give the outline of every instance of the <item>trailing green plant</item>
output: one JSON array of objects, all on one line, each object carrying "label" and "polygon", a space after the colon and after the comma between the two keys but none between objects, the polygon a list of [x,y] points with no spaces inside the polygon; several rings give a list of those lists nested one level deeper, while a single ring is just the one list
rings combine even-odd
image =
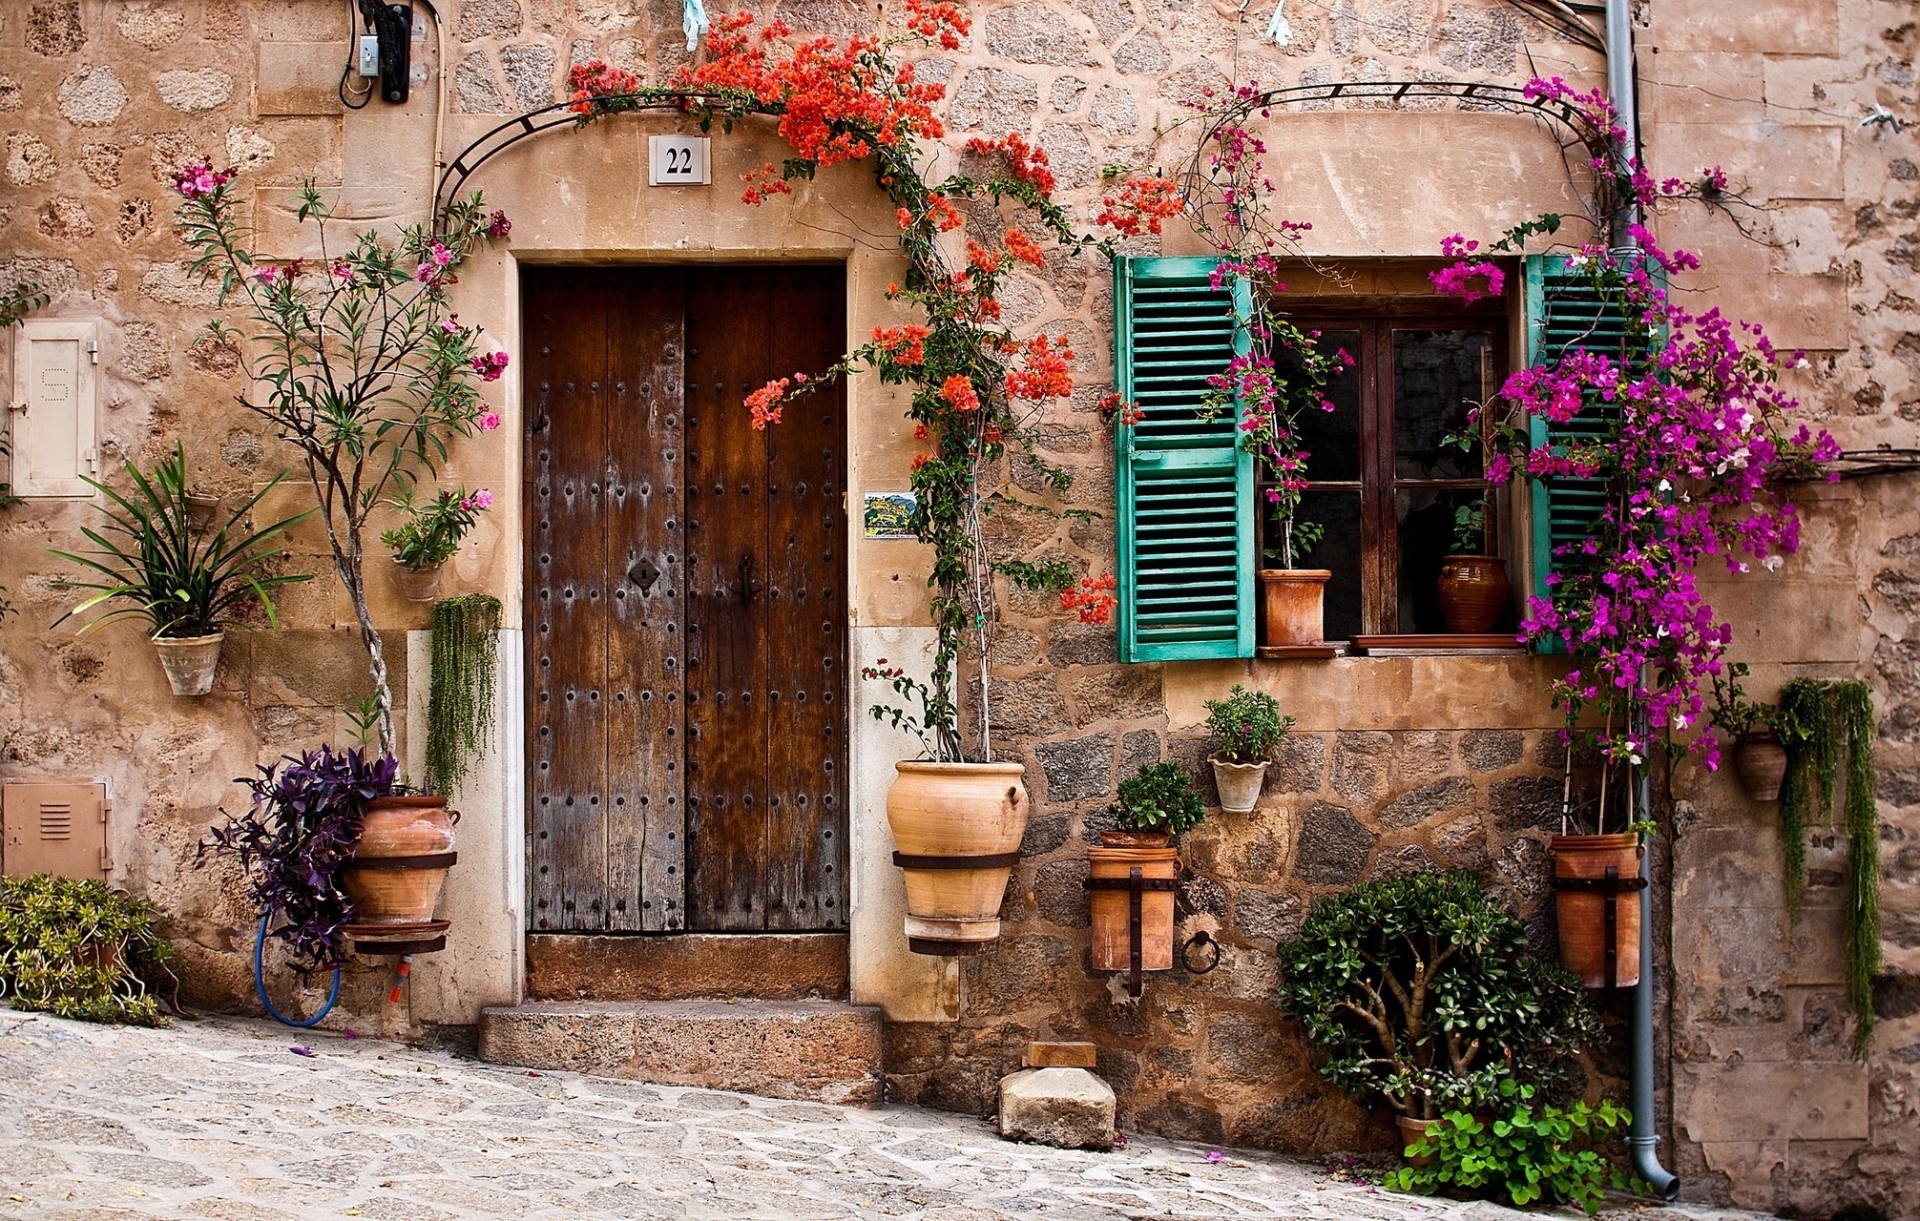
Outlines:
[{"label": "trailing green plant", "polygon": [[1580,1048],[1605,1041],[1601,1024],[1576,976],[1528,950],[1526,928],[1465,869],[1374,881],[1317,901],[1298,938],[1282,948],[1281,1006],[1324,1053],[1320,1074],[1359,1100],[1383,1100],[1403,1115],[1430,1120],[1451,1109],[1470,1110],[1497,1097],[1503,1081],[1558,1089]]},{"label": "trailing green plant", "polygon": [[465,489],[441,490],[425,504],[416,503],[412,487],[404,487],[387,504],[403,516],[402,524],[382,533],[381,542],[393,551],[395,560],[408,569],[420,570],[437,566],[449,560],[458,550],[460,543],[477,522],[477,514],[492,506],[492,493],[483,488],[469,494]]},{"label": "trailing green plant", "polygon": [[1780,710],[1774,705],[1747,697],[1741,682],[1750,674],[1746,663],[1732,663],[1712,677],[1714,707],[1711,716],[1711,722],[1734,739],[1778,734]]},{"label": "trailing green plant", "polygon": [[[330,205],[311,180],[300,189],[295,217],[308,231],[300,243],[318,251],[314,259],[270,260],[256,253],[244,217],[252,213],[233,186],[234,170],[215,170],[202,158],[175,171],[175,228],[194,255],[188,270],[198,281],[216,286],[220,305],[238,302],[247,320],[253,391],[240,396],[240,404],[299,455],[314,492],[335,568],[354,609],[380,714],[380,749],[393,752],[392,700],[383,646],[368,603],[364,570],[365,530],[372,515],[396,493],[433,474],[453,439],[498,428],[501,416],[482,401],[478,384],[501,378],[509,356],[483,339],[478,327],[462,326],[448,308],[446,288],[479,243],[504,237],[509,227],[503,214],[487,215],[479,192],[448,205],[431,230],[423,224],[403,227],[394,241],[367,230],[341,243]],[[224,343],[237,334],[216,318],[208,327]]]},{"label": "trailing green plant", "polygon": [[59,1017],[147,1026],[164,1026],[167,1020],[151,987],[172,981],[173,946],[156,930],[157,911],[151,903],[108,888],[104,882],[38,874],[0,879],[0,997],[19,1009],[49,1012]]},{"label": "trailing green plant", "polygon": [[1458,505],[1454,510],[1450,554],[1473,555],[1481,554],[1484,547],[1485,523],[1485,502],[1483,497]]},{"label": "trailing green plant", "polygon": [[1464,1109],[1451,1110],[1407,1150],[1409,1157],[1432,1158],[1427,1165],[1412,1165],[1387,1173],[1382,1184],[1392,1190],[1415,1193],[1481,1196],[1521,1207],[1537,1204],[1572,1204],[1591,1214],[1598,1210],[1608,1189],[1645,1194],[1647,1186],[1592,1146],[1630,1122],[1629,1112],[1605,1099],[1596,1107],[1579,1100],[1564,1109],[1550,1105],[1534,1106],[1535,1088],[1509,1079],[1500,1082],[1495,1118],[1483,1119]]},{"label": "trailing green plant", "polygon": [[1120,783],[1116,800],[1107,807],[1117,830],[1132,832],[1166,832],[1175,836],[1205,820],[1205,808],[1186,770],[1176,762],[1164,761],[1156,764],[1142,765],[1134,775]]},{"label": "trailing green plant", "polygon": [[1208,732],[1219,745],[1214,757],[1224,763],[1251,764],[1269,760],[1277,746],[1295,724],[1294,717],[1282,715],[1276,698],[1265,692],[1250,692],[1237,683],[1226,699],[1206,701]]},{"label": "trailing green plant", "polygon": [[1805,886],[1805,851],[1810,820],[1816,813],[1832,826],[1837,789],[1844,780],[1841,814],[1849,849],[1845,917],[1847,940],[1845,976],[1849,1001],[1855,1017],[1854,1053],[1864,1057],[1873,1037],[1872,981],[1881,969],[1879,905],[1879,825],[1874,764],[1875,718],[1870,687],[1865,682],[1796,679],[1783,685],[1779,698],[1778,734],[1789,755],[1780,800],[1784,887],[1790,918],[1798,918]]},{"label": "trailing green plant", "polygon": [[474,758],[484,749],[484,739],[494,722],[494,676],[502,607],[499,598],[482,594],[470,594],[442,600],[433,605],[430,643],[431,657],[428,724],[425,750],[425,789],[436,794],[451,794],[467,776]]},{"label": "trailing green plant", "polygon": [[107,500],[99,509],[105,520],[104,532],[84,526],[81,532],[98,550],[83,554],[55,550],[51,553],[88,569],[95,579],[67,579],[62,587],[96,591],[55,623],[105,604],[122,602],[81,628],[83,634],[122,617],[146,618],[156,638],[187,638],[210,635],[237,621],[248,603],[258,603],[271,627],[279,626],[269,589],[310,580],[310,574],[277,573],[272,570],[289,553],[268,544],[316,511],[311,509],[253,532],[246,523],[251,510],[277,487],[284,475],[276,476],[209,534],[192,529],[184,449],[177,443],[173,454],[144,472],[130,460],[123,465],[131,486],[125,494],[87,476],[82,478]]}]

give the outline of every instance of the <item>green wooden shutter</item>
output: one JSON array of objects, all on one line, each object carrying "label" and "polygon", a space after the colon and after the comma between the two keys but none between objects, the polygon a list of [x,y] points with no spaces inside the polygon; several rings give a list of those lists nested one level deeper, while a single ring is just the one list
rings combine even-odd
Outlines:
[{"label": "green wooden shutter", "polygon": [[1215,289],[1209,281],[1218,261],[1211,258],[1124,257],[1115,261],[1115,381],[1121,396],[1145,410],[1139,424],[1116,427],[1119,654],[1122,662],[1254,656],[1254,574],[1253,457],[1238,446],[1238,412],[1203,421],[1196,412],[1209,391],[1207,377],[1225,371],[1234,353],[1248,350],[1249,290],[1238,282]]},{"label": "green wooden shutter", "polygon": [[[1530,367],[1553,363],[1570,350],[1581,349],[1639,364],[1647,355],[1646,342],[1632,330],[1618,302],[1606,299],[1594,288],[1588,274],[1572,266],[1566,256],[1536,255],[1525,258],[1525,307],[1527,362]],[[1559,570],[1554,550],[1586,538],[1607,503],[1608,490],[1604,480],[1563,477],[1530,482],[1532,593],[1541,598],[1549,597],[1548,575]],[[1588,407],[1574,421],[1560,425],[1539,417],[1529,422],[1531,444],[1536,448],[1604,436],[1612,427],[1606,415]],[[1539,642],[1540,652],[1562,652],[1564,647],[1556,639]]]}]

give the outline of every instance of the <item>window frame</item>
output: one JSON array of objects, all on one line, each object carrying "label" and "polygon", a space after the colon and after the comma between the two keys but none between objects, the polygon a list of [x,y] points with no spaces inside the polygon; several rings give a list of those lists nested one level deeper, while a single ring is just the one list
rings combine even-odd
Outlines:
[{"label": "window frame", "polygon": [[[1360,477],[1356,480],[1313,480],[1308,491],[1358,492],[1361,506],[1361,630],[1353,636],[1436,636],[1399,625],[1399,543],[1396,500],[1401,489],[1466,490],[1476,486],[1486,488],[1488,553],[1511,559],[1514,511],[1505,490],[1479,479],[1411,479],[1398,476],[1395,437],[1393,332],[1403,330],[1479,331],[1489,335],[1492,366],[1486,389],[1494,393],[1512,371],[1512,303],[1503,295],[1467,306],[1451,305],[1429,294],[1342,296],[1338,298],[1293,296],[1276,308],[1303,331],[1358,331],[1362,339],[1350,375],[1358,378]],[[1264,494],[1273,481],[1262,463],[1254,484],[1259,547],[1265,552],[1269,523]],[[1481,419],[1483,469],[1492,422]]]}]

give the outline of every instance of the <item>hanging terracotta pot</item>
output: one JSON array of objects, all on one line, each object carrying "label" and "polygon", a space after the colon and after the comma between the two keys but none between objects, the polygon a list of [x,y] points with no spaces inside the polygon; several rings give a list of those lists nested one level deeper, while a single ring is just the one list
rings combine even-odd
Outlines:
[{"label": "hanging terracotta pot", "polygon": [[[1140,869],[1142,880],[1168,882],[1177,878],[1182,865],[1166,833],[1102,831],[1101,845],[1088,850],[1090,881],[1128,880],[1134,867]],[[1090,887],[1092,969],[1103,971],[1130,971],[1132,967],[1132,895],[1127,888]],[[1166,888],[1143,890],[1140,899],[1141,925],[1141,971],[1172,970],[1174,963],[1174,890]]]},{"label": "hanging terracotta pot", "polygon": [[396,558],[401,588],[404,596],[409,601],[427,603],[435,601],[439,595],[439,585],[442,565],[436,564],[418,568],[412,568],[400,563]]},{"label": "hanging terracotta pot", "polygon": [[1788,765],[1788,753],[1775,735],[1768,733],[1743,735],[1736,739],[1733,751],[1733,770],[1747,796],[1756,802],[1772,802],[1778,799]]},{"label": "hanging terracotta pot", "polygon": [[225,633],[217,632],[212,634],[194,637],[155,637],[150,638],[175,696],[198,696],[207,694],[211,690]]},{"label": "hanging terracotta pot", "polygon": [[448,870],[456,862],[454,826],[460,815],[447,809],[445,796],[400,796],[376,799],[367,810],[360,838],[341,874],[341,886],[357,905],[347,932],[358,941],[406,939],[405,933],[425,937],[446,927],[432,917]]},{"label": "hanging terracotta pot", "polygon": [[1223,813],[1248,814],[1255,808],[1262,789],[1268,765],[1266,761],[1248,764],[1234,763],[1215,758],[1210,758]]},{"label": "hanging terracotta pot", "polygon": [[[1563,963],[1589,988],[1632,987],[1640,982],[1640,890],[1644,887],[1639,864],[1643,849],[1636,834],[1556,835],[1551,841],[1560,950]],[[1614,951],[1610,970],[1608,948]],[[1606,873],[1611,867],[1615,872],[1611,880]]]},{"label": "hanging terracotta pot", "polygon": [[1324,588],[1332,575],[1330,570],[1316,569],[1263,570],[1258,573],[1262,591],[1262,615],[1265,643],[1269,646],[1307,646],[1324,644]]},{"label": "hanging terracotta pot", "polygon": [[906,934],[913,953],[949,956],[986,953],[995,950],[1000,933],[999,913],[1011,868],[1017,862],[1031,807],[1023,785],[1024,765],[1017,763],[944,763],[901,761],[887,800],[887,815],[897,848],[893,861],[903,869],[907,896]]},{"label": "hanging terracotta pot", "polygon": [[190,530],[196,533],[204,533],[210,530],[222,498],[216,494],[188,493],[185,496],[189,509],[188,522]]},{"label": "hanging terracotta pot", "polygon": [[1436,593],[1447,632],[1455,634],[1483,634],[1495,628],[1509,606],[1511,590],[1504,559],[1485,555],[1449,555],[1443,560],[1436,586]]}]

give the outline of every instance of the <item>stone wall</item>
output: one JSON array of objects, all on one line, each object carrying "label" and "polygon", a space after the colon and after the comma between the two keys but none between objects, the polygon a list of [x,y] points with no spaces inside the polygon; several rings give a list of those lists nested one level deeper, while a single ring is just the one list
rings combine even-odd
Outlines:
[{"label": "stone wall", "polygon": [[[1386,1129],[1319,1085],[1300,1040],[1273,1009],[1274,945],[1297,928],[1314,897],[1367,877],[1455,863],[1475,868],[1532,919],[1542,914],[1545,836],[1558,776],[1544,694],[1551,663],[1462,657],[1352,658],[1325,663],[1114,665],[1111,630],[1064,622],[1044,600],[1008,597],[1012,620],[992,676],[1002,748],[1026,762],[1037,814],[1009,901],[1003,953],[960,969],[955,1023],[896,1023],[889,1067],[901,1095],[976,1110],[1029,1036],[1093,1037],[1134,1127],[1304,1151],[1379,1144]],[[251,488],[287,462],[234,404],[242,356],[201,333],[212,299],[189,282],[168,226],[167,171],[194,151],[243,166],[254,189],[320,179],[356,224],[419,219],[429,194],[437,73],[447,76],[443,157],[503,117],[551,101],[571,64],[599,55],[659,82],[687,57],[672,0],[464,0],[445,4],[445,57],[424,21],[414,102],[345,113],[332,91],[346,47],[337,0],[33,0],[0,8],[0,279],[37,281],[55,294],[42,316],[102,320],[103,467],[186,443],[197,481],[230,493]],[[1920,675],[1910,479],[1809,489],[1808,550],[1779,575],[1717,580],[1762,694],[1793,674],[1871,677],[1881,698],[1886,951],[1879,1043],[1866,1063],[1850,1061],[1830,888],[1816,886],[1797,929],[1780,909],[1770,810],[1746,805],[1726,778],[1677,775],[1671,964],[1672,1142],[1662,1147],[1692,1195],[1815,1212],[1865,1197],[1896,1213],[1920,1210],[1904,1171],[1920,1150]],[[1718,163],[1762,210],[1677,211],[1657,221],[1666,243],[1701,250],[1709,272],[1688,283],[1810,353],[1795,386],[1849,446],[1911,445],[1920,399],[1912,277],[1920,244],[1920,153],[1910,132],[1866,119],[1876,107],[1911,116],[1913,31],[1908,7],[1886,0],[1651,1],[1639,27],[1649,159],[1660,177]],[[131,630],[75,638],[45,548],[74,540],[83,505],[37,501],[0,515],[0,573],[24,612],[0,624],[0,775],[104,775],[115,791],[115,879],[172,912],[194,1000],[245,1005],[251,920],[225,871],[192,867],[192,845],[241,772],[296,742],[340,734],[339,710],[366,685],[348,613],[311,530],[297,538],[298,562],[323,576],[284,599],[287,631],[232,636],[214,697],[175,702]],[[948,84],[949,159],[967,136],[1019,130],[1049,147],[1068,207],[1091,217],[1106,163],[1183,159],[1182,102],[1232,79],[1272,85],[1382,79],[1597,80],[1600,60],[1496,0],[1291,0],[1288,47],[1259,39],[1272,8],[1196,0],[1020,0],[970,4],[976,31],[957,53],[925,56],[921,76]],[[1314,221],[1314,250],[1382,282],[1455,230],[1484,236],[1541,209],[1572,210],[1557,146],[1527,120],[1433,106],[1315,107],[1273,115],[1266,132],[1284,212]],[[1240,681],[1274,690],[1301,725],[1254,816],[1216,819],[1189,836],[1185,929],[1214,932],[1225,946],[1218,971],[1153,977],[1138,1004],[1085,968],[1084,850],[1117,778],[1146,758],[1176,757],[1202,775],[1201,702]],[[1009,317],[1072,336],[1085,392],[1043,425],[1044,450],[1080,477],[1068,506],[1112,510],[1111,447],[1089,411],[1109,375],[1111,300],[1104,266],[1062,260],[1008,290]],[[552,257],[632,254],[632,219],[575,182],[501,159],[495,198]],[[1112,524],[999,514],[998,542],[1096,573],[1112,566]],[[923,624],[904,543],[859,551],[861,624]],[[826,181],[811,196],[728,218],[729,246],[777,252],[818,233],[792,209],[845,210]],[[459,587],[500,593],[517,627],[517,527],[504,511],[459,560]],[[913,448],[877,395],[852,488],[900,486]],[[797,29],[839,36],[872,28],[874,7],[852,0],[787,0],[778,10]],[[461,447],[447,478],[512,487],[519,459],[500,439]],[[510,276],[493,263],[462,287],[462,309],[511,335]],[[425,617],[376,581],[377,615],[397,659]],[[610,134],[593,132],[574,155],[630,174]],[[456,900],[493,903],[500,877],[455,877]],[[385,1013],[370,975],[348,997],[355,1013]],[[290,217],[269,199],[256,222],[278,240]],[[1625,1094],[1603,1058],[1593,1088]],[[1013,469],[1012,484],[1040,496],[1030,471]]]}]

